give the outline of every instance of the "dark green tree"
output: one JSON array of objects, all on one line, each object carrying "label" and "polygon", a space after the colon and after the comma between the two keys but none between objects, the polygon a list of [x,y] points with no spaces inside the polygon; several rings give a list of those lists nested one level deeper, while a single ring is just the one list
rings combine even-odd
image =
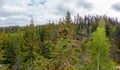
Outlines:
[{"label": "dark green tree", "polygon": [[24,62],[27,64],[26,69],[31,69],[29,70],[33,69],[32,70],[34,69],[34,63],[35,65],[34,61],[36,57],[40,54],[40,48],[39,44],[40,40],[39,42],[39,36],[35,27],[33,23],[33,21],[30,22],[32,23],[28,26],[26,28],[23,34],[24,47],[23,51],[24,53],[23,54],[24,58]]}]

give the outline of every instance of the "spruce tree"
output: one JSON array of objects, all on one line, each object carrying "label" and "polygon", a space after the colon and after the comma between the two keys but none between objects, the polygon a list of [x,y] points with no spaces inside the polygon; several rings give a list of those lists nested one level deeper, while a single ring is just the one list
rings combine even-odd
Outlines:
[{"label": "spruce tree", "polygon": [[[26,62],[28,67],[28,69],[32,69],[33,70],[34,68],[34,61],[36,57],[37,57],[40,52],[39,41],[39,37],[35,27],[33,23],[33,21],[30,22],[32,23],[28,26],[26,28],[23,35],[24,45],[24,50],[23,48],[24,52],[23,54],[24,58],[24,62]],[[27,70],[27,67],[26,68]]]}]

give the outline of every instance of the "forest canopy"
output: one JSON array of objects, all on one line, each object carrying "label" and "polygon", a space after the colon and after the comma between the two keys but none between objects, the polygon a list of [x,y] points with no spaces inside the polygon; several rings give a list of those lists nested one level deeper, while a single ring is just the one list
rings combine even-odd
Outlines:
[{"label": "forest canopy", "polygon": [[68,11],[63,19],[60,19],[59,22],[55,23],[56,22],[50,22],[46,24],[42,25],[36,25],[35,27],[33,19],[31,20],[29,25],[23,26],[0,27],[0,70],[116,70],[115,67],[118,64],[120,64],[120,22],[115,18],[111,18],[107,16],[86,16],[82,17],[78,15],[74,17],[74,22],[71,18],[71,13]]}]

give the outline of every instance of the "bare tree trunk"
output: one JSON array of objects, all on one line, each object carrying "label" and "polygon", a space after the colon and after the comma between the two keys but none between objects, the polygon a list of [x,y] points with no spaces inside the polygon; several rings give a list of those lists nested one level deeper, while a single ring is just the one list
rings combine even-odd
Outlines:
[{"label": "bare tree trunk", "polygon": [[100,68],[100,63],[99,59],[100,57],[100,53],[98,49],[98,59],[97,66],[97,70],[100,70],[99,66]]}]

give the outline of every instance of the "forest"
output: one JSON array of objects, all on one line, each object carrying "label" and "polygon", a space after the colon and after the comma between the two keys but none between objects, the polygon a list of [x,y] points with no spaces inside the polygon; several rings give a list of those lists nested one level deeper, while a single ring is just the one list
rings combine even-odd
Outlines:
[{"label": "forest", "polygon": [[18,26],[0,27],[0,70],[116,70],[116,66],[120,64],[120,23],[117,18],[109,17],[105,15],[101,16],[98,15],[94,16],[87,15],[83,17],[82,18],[79,14],[73,18],[75,19],[73,20],[72,21],[71,15],[72,14],[68,11],[64,17],[65,18],[59,18],[61,19],[57,22],[53,22],[49,21],[48,23],[41,25],[34,25],[34,21],[32,18],[29,25],[23,26]]}]

